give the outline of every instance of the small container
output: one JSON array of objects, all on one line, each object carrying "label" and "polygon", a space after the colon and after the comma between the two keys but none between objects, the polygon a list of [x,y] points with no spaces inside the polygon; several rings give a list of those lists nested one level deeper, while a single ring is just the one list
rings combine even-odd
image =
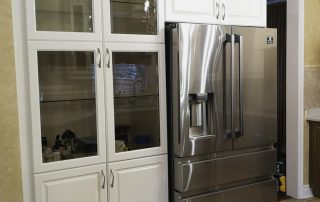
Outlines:
[{"label": "small container", "polygon": [[52,154],[53,156],[53,161],[60,161],[61,159],[61,152],[57,150],[55,150],[55,152],[54,150]]},{"label": "small container", "polygon": [[47,156],[52,155],[52,151],[51,147],[43,147],[43,156]]}]

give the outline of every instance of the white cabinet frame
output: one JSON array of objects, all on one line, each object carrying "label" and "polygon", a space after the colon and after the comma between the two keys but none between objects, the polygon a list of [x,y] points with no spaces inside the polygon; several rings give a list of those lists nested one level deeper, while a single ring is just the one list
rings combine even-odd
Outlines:
[{"label": "white cabinet frame", "polygon": [[[106,164],[101,165],[97,165],[86,167],[72,169],[39,174],[34,175],[35,183],[35,202],[44,202],[57,201],[61,202],[60,200],[62,197],[63,202],[67,201],[69,202],[82,200],[81,195],[86,194],[90,192],[91,195],[95,195],[98,202],[107,202],[107,181]],[[79,196],[75,194],[71,197],[69,192],[68,194],[68,190],[59,189],[59,186],[70,187],[71,192],[80,192]],[[54,192],[58,199],[49,198]],[[88,188],[90,185],[89,189],[83,190],[86,186]],[[72,201],[68,200],[72,197]],[[59,193],[55,193],[55,192],[59,191]],[[97,202],[96,200],[91,202]]]},{"label": "white cabinet frame", "polygon": [[[221,0],[221,7],[224,3],[225,7],[225,20],[221,19],[221,23],[225,25],[230,25],[249,26],[266,27],[266,21],[267,1],[265,0],[240,0],[242,1],[236,0]],[[253,7],[250,3],[254,3],[257,5]],[[241,4],[241,6],[238,5]]]},{"label": "white cabinet frame", "polygon": [[[168,163],[167,155],[160,155],[162,156],[146,157],[148,158],[130,160],[121,162],[112,163],[108,164],[108,175],[109,179],[108,184],[109,202],[128,202],[121,200],[121,196],[125,196],[125,193],[129,193],[129,198],[131,194],[133,195],[141,195],[140,199],[145,197],[148,198],[152,198],[152,200],[148,202],[168,202]],[[149,186],[149,183],[157,186],[157,193],[151,192],[153,193],[148,192],[136,193],[137,190],[141,190],[145,191],[144,186]],[[144,178],[136,181],[132,181],[132,178],[137,178],[136,176]],[[145,200],[140,201],[137,196],[134,200],[139,200],[139,202],[146,202]],[[159,171],[154,175],[149,174],[154,172]],[[153,198],[158,196],[160,198]],[[141,173],[145,172],[145,174]]]},{"label": "white cabinet frame", "polygon": [[48,31],[36,31],[36,15],[35,0],[26,0],[26,9],[27,27],[26,25],[27,31],[27,40],[41,40],[52,41],[56,40],[63,41],[102,41],[102,27],[101,0],[92,0],[92,6],[93,28],[93,32],[70,32]]},{"label": "white cabinet frame", "polygon": [[164,0],[157,0],[157,35],[153,35],[133,34],[122,34],[112,33],[111,30],[112,30],[111,25],[112,21],[111,16],[111,11],[110,0],[103,0],[103,9],[104,37],[104,41],[107,42],[112,42],[125,43],[129,42],[138,43],[164,43],[165,41],[165,32],[164,11]]},{"label": "white cabinet frame", "polygon": [[227,25],[250,26],[266,27],[266,20],[267,0],[165,0],[165,22],[176,22],[199,23]]},{"label": "white cabinet frame", "polygon": [[[166,85],[165,62],[165,49],[164,45],[151,44],[147,45],[143,44],[120,44],[110,43],[104,45],[108,53],[109,51],[108,60],[109,67],[110,68],[106,67],[105,86],[106,93],[107,111],[107,124],[106,122],[108,133],[108,162],[112,162],[144,157],[163,154],[167,153],[167,130],[166,107]],[[112,56],[113,52],[158,52],[158,64],[159,86],[159,110],[160,132],[160,147],[155,147],[131,151],[115,153],[115,132],[114,109],[113,74],[113,70],[112,63],[113,65]]]},{"label": "white cabinet frame", "polygon": [[220,22],[221,11],[220,0],[165,0],[166,4],[165,6],[166,10],[165,14],[166,16],[166,21],[173,22],[192,22],[196,23],[199,22],[203,23],[216,24]]},{"label": "white cabinet frame", "polygon": [[[105,108],[104,95],[103,62],[102,55],[99,56],[98,49],[102,50],[102,46],[101,43],[85,43],[63,42],[28,42],[29,74],[29,80],[31,107],[31,121],[32,129],[31,129],[33,148],[34,172],[38,173],[77,167],[96,164],[105,163],[106,161],[106,149],[105,126]],[[41,131],[39,92],[38,65],[37,51],[92,51],[95,53],[96,71],[96,103],[97,137],[97,156],[93,156],[74,159],[44,163],[42,161]],[[98,67],[99,62],[101,57],[101,68]]]}]

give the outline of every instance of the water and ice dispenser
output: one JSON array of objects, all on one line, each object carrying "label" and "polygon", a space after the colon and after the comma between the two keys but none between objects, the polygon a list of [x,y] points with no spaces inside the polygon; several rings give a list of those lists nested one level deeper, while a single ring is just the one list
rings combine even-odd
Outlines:
[{"label": "water and ice dispenser", "polygon": [[198,93],[196,94],[189,94],[190,115],[190,128],[197,127],[202,128],[202,134],[198,134],[201,135],[205,135],[205,133],[207,125],[207,108],[208,94],[206,93]]}]

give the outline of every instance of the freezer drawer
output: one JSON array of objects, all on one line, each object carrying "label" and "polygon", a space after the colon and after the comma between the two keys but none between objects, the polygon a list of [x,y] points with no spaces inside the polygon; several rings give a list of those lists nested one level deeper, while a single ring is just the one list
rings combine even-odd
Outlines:
[{"label": "freezer drawer", "polygon": [[269,179],[273,177],[276,170],[276,149],[270,149],[270,150],[248,153],[220,158],[210,158],[198,160],[191,160],[186,158],[182,159],[176,158],[174,161],[174,189],[179,192],[184,193],[197,193],[212,189],[219,190],[228,187],[232,187],[251,182],[255,182],[260,180]]},{"label": "freezer drawer", "polygon": [[197,196],[189,198],[181,198],[178,192],[175,192],[175,197],[174,202],[277,202],[276,187],[276,179],[266,181],[236,188],[223,191],[204,195]]}]

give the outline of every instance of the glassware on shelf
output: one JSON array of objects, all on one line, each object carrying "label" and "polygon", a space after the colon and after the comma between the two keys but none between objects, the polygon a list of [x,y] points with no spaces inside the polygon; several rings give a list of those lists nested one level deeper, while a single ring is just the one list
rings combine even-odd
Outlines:
[{"label": "glassware on shelf", "polygon": [[157,35],[158,32],[157,27],[158,23],[157,16],[157,0],[110,0],[110,4],[111,6],[110,10],[111,18],[111,32],[119,34],[131,34],[152,35]]}]

